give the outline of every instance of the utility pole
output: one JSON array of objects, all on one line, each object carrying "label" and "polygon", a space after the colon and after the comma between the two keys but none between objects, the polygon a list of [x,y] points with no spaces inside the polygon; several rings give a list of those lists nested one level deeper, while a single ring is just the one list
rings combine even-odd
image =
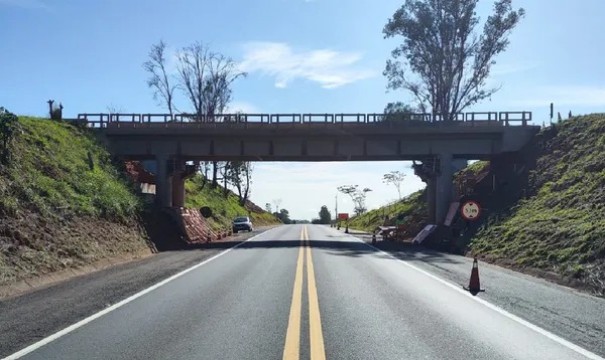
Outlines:
[{"label": "utility pole", "polygon": [[337,218],[338,209],[337,204],[337,194],[335,197],[335,218]]},{"label": "utility pole", "polygon": [[338,224],[338,212],[337,208],[338,210],[337,203],[337,193],[335,196],[335,226],[337,222]]}]

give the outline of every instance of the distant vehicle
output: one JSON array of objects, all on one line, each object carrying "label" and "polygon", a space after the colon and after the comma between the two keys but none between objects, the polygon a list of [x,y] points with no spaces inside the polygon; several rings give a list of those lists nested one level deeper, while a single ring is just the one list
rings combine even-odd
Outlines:
[{"label": "distant vehicle", "polygon": [[234,219],[233,224],[233,232],[236,233],[241,230],[246,230],[250,232],[253,231],[253,226],[251,221],[249,217],[245,216],[241,217],[238,217]]}]

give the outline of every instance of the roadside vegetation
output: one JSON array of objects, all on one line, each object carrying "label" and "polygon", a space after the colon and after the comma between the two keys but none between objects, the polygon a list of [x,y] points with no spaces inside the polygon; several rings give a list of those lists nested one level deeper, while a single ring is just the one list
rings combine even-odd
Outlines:
[{"label": "roadside vegetation", "polygon": [[526,156],[535,157],[536,167],[529,173],[527,197],[519,200],[516,205],[507,212],[498,212],[489,218],[470,243],[470,251],[488,260],[517,267],[557,273],[566,279],[586,285],[605,295],[605,114],[594,114],[572,118],[544,129],[535,139]]},{"label": "roadside vegetation", "polygon": [[226,191],[220,186],[213,188],[210,183],[212,181],[204,181],[203,175],[197,175],[186,181],[185,186],[186,195],[185,198],[186,202],[185,206],[189,208],[194,208],[198,209],[204,206],[209,207],[212,211],[212,216],[207,219],[213,229],[217,229],[229,227],[234,218],[238,216],[250,216],[252,222],[254,226],[259,226],[275,224],[280,222],[276,216],[267,212],[248,200],[243,206],[238,195],[229,190]]},{"label": "roadside vegetation", "polygon": [[401,216],[403,220],[402,224],[404,224],[407,230],[408,236],[412,238],[425,226],[428,216],[424,189],[413,193],[395,202],[380,208],[369,211],[361,215],[353,217],[349,221],[349,226],[354,229],[372,232],[379,226],[385,225],[390,226],[394,225],[397,217]]},{"label": "roadside vegetation", "polygon": [[73,126],[61,122],[24,117],[20,117],[9,148],[10,160],[0,165],[0,286],[18,280],[42,274],[93,263],[97,260],[123,255],[135,256],[141,252],[149,252],[149,246],[138,216],[142,208],[142,203],[136,195],[132,186],[111,161],[108,152],[88,133]]}]

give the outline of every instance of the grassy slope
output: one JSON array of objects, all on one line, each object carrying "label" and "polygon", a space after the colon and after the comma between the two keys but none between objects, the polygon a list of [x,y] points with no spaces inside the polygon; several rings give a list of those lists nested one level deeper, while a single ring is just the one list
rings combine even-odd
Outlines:
[{"label": "grassy slope", "polygon": [[506,260],[515,266],[535,268],[555,272],[568,278],[574,278],[589,285],[605,289],[605,114],[595,114],[569,120],[543,131],[536,139],[537,163],[529,178],[529,193],[533,195],[526,199],[520,200],[509,216],[498,221],[494,220],[480,230],[471,243],[471,251],[496,261]]},{"label": "grassy slope", "polygon": [[185,183],[186,190],[186,207],[195,208],[199,208],[206,205],[212,209],[213,213],[210,223],[215,228],[230,226],[232,220],[237,216],[250,216],[254,225],[259,226],[280,223],[275,217],[259,208],[254,209],[254,206],[241,206],[238,200],[238,196],[229,191],[226,199],[224,195],[223,188],[219,187],[212,189],[210,184],[202,186],[202,176],[196,176]]},{"label": "grassy slope", "polygon": [[424,221],[427,217],[426,213],[427,209],[423,194],[423,190],[416,192],[393,204],[377,209],[372,210],[362,215],[354,217],[350,220],[350,227],[356,229],[368,231],[372,231],[378,226],[383,226],[385,214],[392,221],[400,214],[407,216],[405,224],[409,227],[412,238],[424,225]]},{"label": "grassy slope", "polygon": [[[535,270],[557,274],[564,279],[587,285],[598,292],[605,293],[605,114],[594,114],[565,121],[541,132],[526,152],[524,157],[536,159],[536,168],[530,172],[527,191],[528,197],[520,200],[510,209],[491,209],[492,214],[479,229],[469,245],[470,252],[490,261],[520,269]],[[371,211],[352,220],[353,228],[371,230],[382,222],[380,216],[384,212],[390,216],[411,211],[409,206],[425,207],[424,202],[416,197],[400,203]],[[456,174],[454,181],[459,184],[465,176],[470,178],[482,172],[489,164],[485,162],[477,162]],[[471,180],[466,186],[474,186]]]},{"label": "grassy slope", "polygon": [[[0,168],[0,286],[24,279],[60,270],[82,266],[103,259],[149,251],[148,234],[166,237],[165,230],[158,222],[162,218],[155,218],[143,212],[142,203],[130,182],[123,176],[123,172],[110,162],[110,155],[88,132],[67,124],[50,120],[21,117],[19,121],[21,130],[12,145],[13,161],[9,167]],[[213,190],[208,186],[202,191],[196,191],[198,180],[187,181],[187,205],[196,208],[207,205],[214,209],[216,215],[212,222],[215,227],[229,226],[233,216],[248,213],[238,202],[232,193],[226,202],[219,189]],[[256,226],[279,222],[272,216],[257,208],[251,214]],[[92,171],[89,165],[89,153],[94,165]]]},{"label": "grassy slope", "polygon": [[[109,154],[89,135],[71,126],[53,121],[21,117],[19,121],[21,130],[12,145],[12,165],[0,169],[0,285],[31,276],[86,264],[103,258],[141,251],[148,249],[144,233],[138,224],[137,218],[140,208],[140,202],[128,184],[109,161]],[[95,169],[90,169],[88,160],[90,154]]]}]

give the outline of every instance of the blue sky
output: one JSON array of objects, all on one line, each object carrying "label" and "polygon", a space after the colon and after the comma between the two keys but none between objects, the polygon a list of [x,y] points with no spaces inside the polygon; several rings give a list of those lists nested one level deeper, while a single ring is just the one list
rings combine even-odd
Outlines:
[{"label": "blue sky", "polygon": [[[47,113],[46,99],[63,101],[65,117],[73,117],[82,112],[103,112],[110,106],[129,112],[161,112],[145,83],[146,75],[142,68],[150,45],[163,38],[173,52],[196,41],[201,41],[241,63],[250,76],[235,83],[233,109],[258,112],[380,112],[389,101],[410,99],[404,92],[385,92],[386,81],[382,74],[385,62],[398,40],[383,40],[382,27],[404,0],[269,0],[255,1],[231,0],[209,1],[179,0],[168,1],[150,0],[0,0],[0,104],[19,114],[43,116]],[[605,36],[601,24],[605,3],[599,0],[566,1],[536,0],[513,0],[513,6],[526,8],[526,16],[512,34],[508,51],[499,57],[490,82],[503,87],[493,98],[470,110],[532,110],[536,123],[548,122],[548,103],[555,102],[555,111],[579,113],[602,112],[605,105],[605,69],[602,65],[605,47]],[[406,194],[424,186],[410,171],[408,163],[340,163],[324,164],[296,163],[257,163],[251,199],[262,205],[278,197],[295,218],[309,218],[316,215],[323,203],[333,208],[336,185],[351,183],[375,189],[368,197],[369,208],[394,199],[397,191],[380,183],[382,174],[391,170],[404,170],[409,174],[404,186]],[[485,20],[493,1],[480,1],[479,14]],[[353,210],[342,194],[339,198],[340,209]],[[180,109],[188,109],[185,101],[179,98]]]}]

